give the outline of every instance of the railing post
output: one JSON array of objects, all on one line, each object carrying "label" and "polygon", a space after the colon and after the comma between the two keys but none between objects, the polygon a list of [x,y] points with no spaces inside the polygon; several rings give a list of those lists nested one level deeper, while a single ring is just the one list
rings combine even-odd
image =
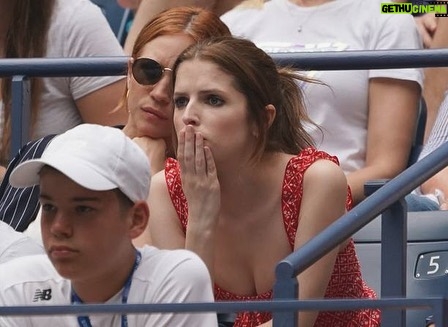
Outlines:
[{"label": "railing post", "polygon": [[[298,298],[299,287],[297,279],[295,276],[293,265],[289,262],[285,260],[283,260],[277,264],[275,272],[276,274],[276,279],[273,290],[273,296],[274,300],[285,299],[294,300]],[[272,312],[273,320],[273,327],[284,327],[297,326],[298,316],[297,310],[290,312]]]},{"label": "railing post", "polygon": [[30,126],[30,84],[29,79],[25,76],[22,75],[18,76],[13,76],[12,81],[12,97],[11,120],[11,133],[10,140],[11,138],[10,157],[13,158],[24,144],[29,140]]},{"label": "railing post", "polygon": [[[382,213],[381,260],[381,297],[393,297],[406,298],[406,281],[407,227],[407,207],[406,202],[403,198],[390,206]],[[384,326],[406,326],[406,310],[383,310],[382,315],[382,322],[384,322]]]},{"label": "railing post", "polygon": [[[381,231],[381,298],[393,297],[406,298],[406,278],[407,236],[407,205],[405,200],[401,198],[382,212]],[[406,326],[406,310],[383,310],[382,315],[382,325],[387,326]],[[385,184],[387,180],[368,181],[365,186],[365,196],[370,195]]]}]

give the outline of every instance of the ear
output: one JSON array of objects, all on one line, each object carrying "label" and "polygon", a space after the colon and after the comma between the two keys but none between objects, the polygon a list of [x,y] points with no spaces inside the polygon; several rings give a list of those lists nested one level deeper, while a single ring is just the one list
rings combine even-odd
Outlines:
[{"label": "ear", "polygon": [[[276,114],[276,108],[271,104],[269,104],[265,106],[266,116],[266,124],[265,128],[267,131],[272,124],[275,118]],[[260,137],[259,136],[259,129],[255,123],[256,122],[252,122],[251,127],[252,135],[256,138]]]},{"label": "ear", "polygon": [[131,239],[134,239],[138,237],[143,233],[144,233],[147,227],[149,218],[149,209],[148,205],[146,201],[137,201],[134,205],[130,210],[129,214],[131,215],[131,224],[128,232]]},{"label": "ear", "polygon": [[267,126],[265,127],[269,128],[272,124],[276,116],[276,108],[271,104],[269,104],[265,107],[267,119]]}]

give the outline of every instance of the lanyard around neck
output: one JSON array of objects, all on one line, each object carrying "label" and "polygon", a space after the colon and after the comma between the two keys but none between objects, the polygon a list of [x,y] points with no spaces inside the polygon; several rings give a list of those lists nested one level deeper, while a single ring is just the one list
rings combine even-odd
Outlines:
[{"label": "lanyard around neck", "polygon": [[[122,297],[122,303],[126,305],[128,298],[130,289],[132,281],[133,274],[134,274],[141,261],[142,256],[140,252],[136,249],[136,258],[134,262],[133,268],[128,276],[123,288]],[[88,316],[78,316],[77,319],[80,327],[92,327],[90,320]],[[71,300],[72,304],[82,304],[83,302],[75,292],[72,287],[71,296]],[[121,327],[127,327],[128,325],[127,315],[122,313],[121,318]]]}]

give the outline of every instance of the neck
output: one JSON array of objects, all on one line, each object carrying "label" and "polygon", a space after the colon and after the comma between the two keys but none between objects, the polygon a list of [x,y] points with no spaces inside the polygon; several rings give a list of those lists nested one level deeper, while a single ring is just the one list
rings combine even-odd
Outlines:
[{"label": "neck", "polygon": [[[277,153],[270,153],[263,156],[260,161],[254,165],[248,164],[244,164],[240,166],[234,166],[232,170],[223,171],[218,169],[218,176],[221,189],[222,200],[226,205],[231,206],[234,204],[242,205],[242,203],[248,204],[249,208],[252,204],[251,201],[254,200],[266,192],[268,194],[272,194],[272,190],[269,190],[272,179],[277,173],[281,156]],[[257,193],[256,197],[252,196]],[[259,177],[263,175],[263,179]],[[283,176],[283,171],[280,172]]]},{"label": "neck", "polygon": [[72,280],[72,288],[79,298],[85,303],[102,303],[107,301],[121,290],[124,286],[133,269],[136,258],[135,249],[133,248],[133,252],[128,254],[127,256],[123,256],[123,262],[117,259],[118,264],[115,268],[95,277],[88,280]]},{"label": "neck", "polygon": [[132,139],[139,136],[135,127],[131,123],[129,118],[128,121],[125,126],[124,126],[122,130],[125,135]]},{"label": "neck", "polygon": [[311,7],[321,5],[329,2],[333,0],[288,0],[291,2],[299,6],[304,7]]}]

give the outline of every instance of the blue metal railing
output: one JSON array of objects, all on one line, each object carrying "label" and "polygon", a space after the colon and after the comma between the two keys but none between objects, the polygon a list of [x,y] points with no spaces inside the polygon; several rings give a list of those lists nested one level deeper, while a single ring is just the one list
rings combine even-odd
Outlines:
[{"label": "blue metal railing", "polygon": [[378,50],[368,51],[364,50],[348,51],[309,52],[291,53],[277,53],[272,55],[276,62],[282,65],[286,64],[298,68],[310,70],[354,70],[377,69],[406,68],[433,67],[439,67],[448,66],[447,56],[448,54],[448,49],[429,49],[427,50]]},{"label": "blue metal railing", "polygon": [[[0,59],[0,77],[11,77],[16,76],[13,83],[13,91],[12,130],[11,157],[28,141],[29,111],[29,85],[27,81],[27,77],[50,77],[93,76],[125,75],[127,68],[127,57],[91,57],[87,58],[45,58],[23,59]],[[328,52],[281,53],[271,54],[279,64],[292,66],[303,69],[336,70],[377,69],[447,66],[448,49],[433,49],[431,50],[386,50],[364,51]]]},{"label": "blue metal railing", "polygon": [[0,59],[0,77],[9,77],[17,75],[21,75],[29,77],[59,77],[82,76],[103,76],[124,75],[127,70],[127,66],[128,57],[90,57],[86,58],[43,58],[21,59]]},{"label": "blue metal railing", "polygon": [[[23,59],[0,59],[0,77],[11,77],[16,76],[13,83],[13,91],[12,130],[11,157],[28,141],[29,111],[29,85],[27,81],[27,77],[50,77],[93,76],[125,75],[127,68],[127,57],[91,57],[87,58],[45,58]],[[289,65],[303,69],[336,70],[375,69],[422,67],[448,66],[447,58],[448,50],[444,49],[435,49],[431,50],[400,50],[325,52],[285,53],[272,54],[273,58],[280,64]]]},{"label": "blue metal railing", "polygon": [[[280,262],[275,270],[277,279],[274,289],[274,300],[270,302],[240,302],[229,303],[168,305],[164,310],[171,311],[217,311],[266,310],[274,312],[274,326],[293,326],[297,318],[297,310],[306,310],[315,309],[322,310],[375,307],[388,309],[383,317],[383,326],[405,326],[404,308],[413,307],[430,307],[434,310],[436,321],[440,327],[448,324],[448,319],[444,313],[448,307],[446,298],[434,299],[423,299],[339,300],[297,301],[297,275],[383,212],[382,243],[385,249],[382,254],[383,259],[387,259],[387,265],[382,263],[382,275],[385,276],[387,266],[394,265],[399,274],[388,277],[387,286],[382,292],[382,296],[405,297],[406,238],[406,212],[403,197],[427,179],[448,165],[448,144],[443,146],[390,181],[369,197],[302,247]],[[15,153],[26,140],[26,133],[28,129],[26,113],[29,90],[26,83],[27,77],[43,76],[100,76],[125,74],[127,57],[109,57],[105,58],[39,59],[0,59],[0,77],[14,76],[13,91],[13,119],[12,151]],[[430,50],[362,51],[271,54],[279,64],[286,64],[303,69],[338,70],[425,67],[448,66],[448,49]],[[156,305],[146,305],[144,312],[162,310]],[[0,308],[0,314],[9,314],[13,308]],[[131,310],[136,307],[130,305],[126,307],[119,306],[121,310]],[[106,308],[117,309],[117,306],[105,306],[100,309]],[[74,310],[69,307],[60,307],[61,310]],[[387,279],[382,277],[382,283]],[[87,310],[90,306],[82,307]]]},{"label": "blue metal railing", "polygon": [[[310,300],[283,300],[275,299],[271,301],[238,301],[220,302],[172,303],[132,304],[91,304],[46,306],[0,306],[0,316],[49,315],[65,315],[69,314],[73,315],[101,313],[137,314],[154,313],[187,312],[216,312],[265,311],[283,312],[284,311],[309,311],[324,310],[326,311],[357,310],[365,308],[374,308],[398,310],[405,308],[414,308],[418,309],[431,308],[436,312],[448,301],[442,297],[430,297],[423,299],[413,299],[393,298],[369,300],[365,299],[346,299]],[[291,327],[296,325],[282,325]]]}]

